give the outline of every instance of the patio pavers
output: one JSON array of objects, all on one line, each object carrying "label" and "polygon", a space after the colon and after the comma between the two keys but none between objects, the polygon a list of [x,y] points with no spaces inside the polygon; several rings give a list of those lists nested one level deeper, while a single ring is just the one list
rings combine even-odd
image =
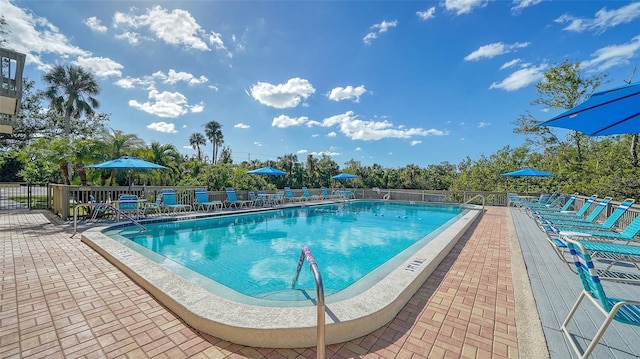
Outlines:
[{"label": "patio pavers", "polygon": [[[43,211],[0,212],[0,236],[2,243],[0,309],[0,358],[46,357],[129,358],[161,357],[174,358],[230,358],[257,357],[280,358],[315,357],[315,348],[283,349],[252,348],[234,344],[196,332],[106,260],[83,243],[63,226],[52,224]],[[519,353],[515,316],[515,305],[508,236],[506,208],[488,207],[486,212],[470,229],[394,320],[369,335],[344,343],[329,345],[326,351],[328,358],[517,358]]]}]

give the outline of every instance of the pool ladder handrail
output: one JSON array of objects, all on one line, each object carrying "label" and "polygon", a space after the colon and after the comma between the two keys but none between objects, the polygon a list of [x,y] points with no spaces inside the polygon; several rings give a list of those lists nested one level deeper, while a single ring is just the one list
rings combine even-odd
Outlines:
[{"label": "pool ladder handrail", "polygon": [[299,260],[295,276],[292,282],[292,289],[295,288],[299,275],[305,260],[305,257],[310,266],[310,268],[313,273],[316,285],[317,324],[317,359],[325,359],[325,303],[323,281],[317,264],[309,248],[305,245],[302,249]]},{"label": "pool ladder handrail", "polygon": [[79,208],[86,207],[105,207],[112,210],[137,226],[142,232],[147,230],[143,225],[133,218],[121,210],[110,203],[80,203],[75,206],[74,211],[73,232],[70,238],[73,238],[77,232],[78,212]]},{"label": "pool ladder handrail", "polygon": [[460,203],[460,207],[465,206],[463,205],[469,204],[469,203],[477,198],[482,198],[482,209],[484,212],[485,202],[485,196],[481,194],[478,194],[476,195],[470,199],[461,204]]}]

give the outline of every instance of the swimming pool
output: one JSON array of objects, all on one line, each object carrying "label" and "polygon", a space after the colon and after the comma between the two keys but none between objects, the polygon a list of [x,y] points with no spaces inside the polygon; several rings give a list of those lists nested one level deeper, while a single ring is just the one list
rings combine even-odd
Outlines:
[{"label": "swimming pool", "polygon": [[[264,347],[302,347],[314,345],[315,327],[315,308],[308,306],[315,285],[306,278],[303,282],[303,298],[291,296],[290,286],[302,245],[309,245],[317,259],[325,280],[332,288],[328,290],[326,338],[328,344],[346,341],[371,332],[391,320],[419,288],[479,214],[479,210],[459,211],[459,206],[435,206],[388,202],[355,201],[336,205],[289,208],[193,221],[189,219],[165,223],[145,224],[150,230],[168,234],[162,243],[133,228],[120,225],[107,230],[95,228],[84,232],[82,239],[148,290],[154,296],[195,328],[209,334],[240,344]],[[212,265],[224,272],[236,264],[228,265],[229,260],[247,264],[245,271],[227,276],[231,279],[241,277],[271,278],[262,283],[269,289],[255,291],[260,285],[241,289],[245,294],[180,264],[186,259],[196,259],[190,265],[195,269]],[[213,244],[192,228],[201,226],[210,221],[218,244]],[[427,208],[433,213],[448,212],[439,222],[428,223]],[[295,237],[287,228],[306,228],[309,237]],[[416,235],[430,226],[436,229],[429,235],[422,234],[410,241],[405,239],[408,233]],[[370,256],[378,259],[356,270],[353,262],[368,261]],[[220,263],[203,265],[203,257],[221,258]],[[176,242],[193,242],[189,250],[177,249]],[[365,244],[353,240],[354,233],[365,233]],[[156,253],[140,244],[164,251],[167,256]],[[272,252],[263,252],[265,247],[285,256],[280,259]],[[248,252],[252,255],[239,261],[236,256]],[[333,276],[345,279],[332,283],[326,281]],[[386,250],[391,241],[393,246],[400,244],[393,252]],[[329,257],[340,257],[333,265]],[[311,276],[306,269],[300,275]],[[372,223],[383,229],[373,230]],[[321,236],[317,230],[329,231]]]},{"label": "swimming pool", "polygon": [[[306,269],[301,272],[294,290],[291,285],[301,248],[306,245],[311,249],[323,274],[325,296],[328,303],[334,301],[334,295],[360,280],[367,282],[359,286],[360,290],[367,284],[387,274],[392,267],[385,262],[399,255],[395,262],[407,258],[409,253],[400,254],[415,243],[425,244],[437,234],[437,229],[461,213],[460,206],[444,205],[425,205],[372,201],[362,201],[328,205],[287,208],[276,211],[249,213],[241,215],[156,223],[146,226],[147,230],[140,232],[136,226],[106,231],[107,235],[119,240],[123,237],[166,258],[163,262],[184,266],[237,292],[233,299],[261,305],[314,305],[315,285],[312,273]],[[349,295],[357,293],[352,290]]]}]

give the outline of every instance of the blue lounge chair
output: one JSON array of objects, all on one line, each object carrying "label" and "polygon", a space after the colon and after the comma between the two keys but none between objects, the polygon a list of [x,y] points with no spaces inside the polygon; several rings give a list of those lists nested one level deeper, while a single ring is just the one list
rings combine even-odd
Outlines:
[{"label": "blue lounge chair", "polygon": [[164,189],[161,191],[162,199],[162,206],[168,211],[166,212],[171,212],[175,213],[185,211],[192,211],[192,206],[188,204],[184,204],[178,203],[175,191],[172,189]]},{"label": "blue lounge chair", "polygon": [[339,196],[334,193],[329,193],[326,187],[321,187],[321,192],[324,199],[337,199],[338,197]]},{"label": "blue lounge chair", "polygon": [[195,204],[196,209],[200,209],[209,211],[210,210],[222,209],[223,205],[222,201],[210,201],[207,193],[205,189],[195,189],[194,191],[195,197],[195,201],[194,206]]},{"label": "blue lounge chair", "polygon": [[252,202],[252,205],[256,207],[258,206],[263,207],[266,203],[266,195],[257,195],[254,191],[250,191],[248,192],[249,200],[253,201]]},{"label": "blue lounge chair", "polygon": [[560,230],[581,230],[585,229],[590,230],[609,230],[613,228],[613,227],[629,208],[631,207],[635,200],[633,199],[625,199],[603,223],[585,223],[578,221],[551,221],[556,227],[560,227]]},{"label": "blue lounge chair", "polygon": [[306,201],[306,197],[302,196],[298,197],[294,196],[290,187],[284,187],[284,192],[287,200],[291,202],[299,202]]},{"label": "blue lounge chair", "polygon": [[304,197],[306,197],[306,200],[309,201],[318,200],[322,199],[321,196],[317,195],[311,195],[307,187],[303,186],[304,187],[301,187],[303,194]]},{"label": "blue lounge chair", "polygon": [[582,219],[585,214],[597,199],[597,195],[593,195],[589,197],[581,207],[581,208],[576,211],[571,211],[567,210],[554,213],[545,212],[541,210],[537,209],[531,209],[530,211],[533,215],[537,214],[541,215],[543,214],[551,218],[568,219]]},{"label": "blue lounge chair", "polygon": [[576,192],[571,195],[564,203],[559,209],[558,207],[562,201],[558,202],[557,206],[551,206],[544,208],[536,208],[536,210],[541,212],[544,213],[550,213],[548,214],[556,213],[560,213],[568,211],[571,207],[579,194]]},{"label": "blue lounge chair", "polygon": [[250,200],[240,200],[238,199],[234,188],[228,187],[230,188],[226,188],[227,200],[225,201],[228,207],[234,206],[237,210],[239,208],[246,207],[245,208],[250,206],[254,203]]},{"label": "blue lounge chair", "polygon": [[585,223],[593,223],[604,210],[608,205],[612,199],[611,197],[606,197],[601,200],[593,211],[584,219],[580,218],[570,219],[559,218],[552,216],[545,216],[542,214],[537,214],[533,216],[538,220],[542,220],[542,219],[553,222],[557,225],[568,224],[572,224],[576,225],[579,223],[587,224]]},{"label": "blue lounge chair", "polygon": [[[640,301],[606,296],[607,295],[600,281],[600,277],[594,267],[590,253],[579,242],[568,240],[569,249],[574,260],[575,266],[582,284],[583,289],[560,328],[576,354],[581,358],[586,358],[590,356],[609,326],[613,321],[636,326],[640,326]],[[585,298],[589,300],[605,317],[604,321],[599,327],[595,335],[591,340],[587,347],[583,350],[574,337],[582,337],[583,334],[572,335],[569,331],[568,326],[580,305]],[[581,321],[581,326],[592,321]]]}]

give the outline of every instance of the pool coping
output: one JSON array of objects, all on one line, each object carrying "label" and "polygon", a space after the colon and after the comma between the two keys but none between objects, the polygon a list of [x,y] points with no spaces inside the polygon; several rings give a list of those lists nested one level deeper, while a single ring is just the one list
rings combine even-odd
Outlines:
[{"label": "pool coping", "polygon": [[[82,241],[98,252],[195,329],[234,343],[255,347],[280,348],[300,348],[316,346],[316,307],[266,307],[235,302],[207,291],[102,233],[107,225],[86,230],[82,234]],[[391,321],[412,297],[483,211],[472,208],[380,281],[367,290],[350,298],[327,304],[325,312],[325,344],[341,343],[370,333]]]}]

